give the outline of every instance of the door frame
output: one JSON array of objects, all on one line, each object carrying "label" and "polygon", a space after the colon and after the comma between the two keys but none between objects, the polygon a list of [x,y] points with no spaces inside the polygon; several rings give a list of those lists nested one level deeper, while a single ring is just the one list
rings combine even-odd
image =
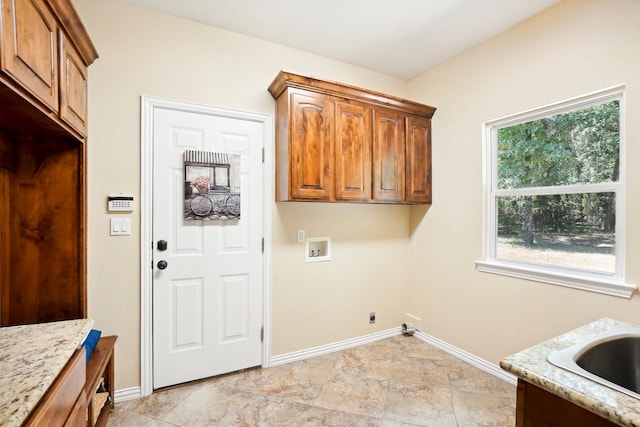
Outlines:
[{"label": "door frame", "polygon": [[263,315],[264,339],[262,345],[262,367],[268,367],[271,353],[270,343],[271,295],[271,227],[273,191],[273,159],[272,155],[273,139],[273,124],[272,116],[193,103],[147,96],[142,95],[141,100],[141,184],[140,193],[141,265],[141,304],[140,308],[141,324],[140,360],[141,364],[141,397],[150,395],[153,391],[152,295],[153,272],[152,268],[153,254],[152,242],[153,172],[153,130],[155,109],[165,109],[198,113],[258,122],[262,124],[263,134],[263,172],[262,176],[263,188],[263,236],[264,240],[263,273]]}]

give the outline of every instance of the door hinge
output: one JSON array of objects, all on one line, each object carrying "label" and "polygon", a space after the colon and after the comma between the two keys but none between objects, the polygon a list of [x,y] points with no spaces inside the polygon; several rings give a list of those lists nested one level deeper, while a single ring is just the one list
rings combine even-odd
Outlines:
[{"label": "door hinge", "polygon": [[264,236],[261,240],[261,248],[262,254],[264,254],[264,250],[265,244]]},{"label": "door hinge", "polygon": [[265,149],[266,148],[262,147],[262,163],[266,162],[265,161]]},{"label": "door hinge", "polygon": [[261,342],[264,342],[264,326],[262,326],[261,329],[260,334],[260,338]]}]

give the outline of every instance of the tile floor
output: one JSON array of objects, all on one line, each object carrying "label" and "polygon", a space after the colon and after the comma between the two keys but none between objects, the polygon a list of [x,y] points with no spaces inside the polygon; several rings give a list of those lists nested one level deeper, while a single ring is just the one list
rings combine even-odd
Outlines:
[{"label": "tile floor", "polygon": [[157,392],[146,398],[117,403],[109,419],[107,427],[132,426],[182,426],[187,427],[210,426],[362,426],[407,427],[414,426],[443,427],[515,426],[515,387],[413,337],[398,336],[350,349],[266,369],[257,368],[187,384]]}]

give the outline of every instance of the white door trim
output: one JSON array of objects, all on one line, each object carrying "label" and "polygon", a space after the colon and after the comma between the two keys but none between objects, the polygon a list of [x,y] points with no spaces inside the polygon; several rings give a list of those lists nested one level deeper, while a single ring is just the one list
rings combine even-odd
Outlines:
[{"label": "white door trim", "polygon": [[264,290],[263,295],[263,312],[264,340],[262,348],[262,367],[268,367],[270,358],[270,295],[271,259],[270,253],[271,245],[271,225],[273,193],[273,159],[272,155],[273,139],[272,116],[246,112],[146,96],[141,96],[141,187],[140,191],[141,245],[141,339],[140,347],[141,363],[141,397],[148,396],[153,392],[152,345],[152,235],[152,215],[153,197],[152,186],[153,133],[154,113],[157,108],[199,113],[255,121],[263,125],[264,153],[264,160],[262,181],[263,185],[264,240],[263,277]]}]

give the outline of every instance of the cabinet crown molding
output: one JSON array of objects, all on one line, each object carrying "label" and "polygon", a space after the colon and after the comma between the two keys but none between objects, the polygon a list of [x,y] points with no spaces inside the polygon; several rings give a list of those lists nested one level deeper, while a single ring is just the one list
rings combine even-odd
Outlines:
[{"label": "cabinet crown molding", "polygon": [[313,77],[296,74],[282,70],[276,77],[271,84],[268,89],[274,99],[276,99],[288,88],[294,88],[312,91],[318,93],[364,102],[368,104],[394,109],[406,113],[430,119],[434,115],[436,108],[431,106],[386,94],[346,84],[325,80],[318,79]]},{"label": "cabinet crown molding", "polygon": [[72,3],[68,0],[49,0],[49,4],[53,12],[59,20],[62,27],[69,36],[78,51],[86,66],[91,65],[98,57],[98,52],[90,39],[88,33]]}]

